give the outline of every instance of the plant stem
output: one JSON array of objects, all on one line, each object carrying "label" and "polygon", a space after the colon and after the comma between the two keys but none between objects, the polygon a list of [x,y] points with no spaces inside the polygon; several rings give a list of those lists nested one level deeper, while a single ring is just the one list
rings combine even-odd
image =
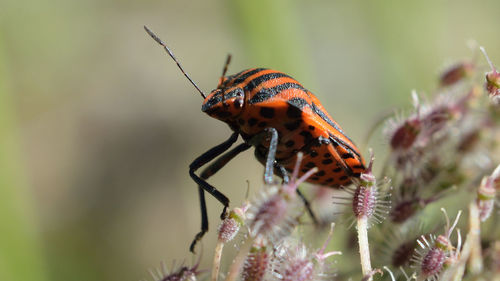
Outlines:
[{"label": "plant stem", "polygon": [[248,236],[247,238],[241,247],[231,266],[230,270],[225,280],[226,281],[232,281],[237,280],[237,278],[239,274],[248,253],[249,252],[254,241],[254,237]]},{"label": "plant stem", "polygon": [[214,258],[213,263],[211,278],[212,281],[217,281],[220,269],[220,263],[222,255],[222,251],[224,246],[224,242],[219,240],[218,241],[216,245]]},{"label": "plant stem", "polygon": [[480,230],[480,226],[479,211],[477,205],[476,200],[473,200],[469,205],[469,233],[468,235],[472,242],[471,246],[470,259],[469,258],[468,268],[473,275],[481,273],[483,269],[482,255],[481,250]]},{"label": "plant stem", "polygon": [[[371,274],[372,270],[370,255],[369,245],[367,232],[368,224],[368,219],[366,216],[362,216],[357,219],[357,226],[358,238],[360,257],[363,277],[368,275]],[[368,281],[374,280],[371,276]]]}]

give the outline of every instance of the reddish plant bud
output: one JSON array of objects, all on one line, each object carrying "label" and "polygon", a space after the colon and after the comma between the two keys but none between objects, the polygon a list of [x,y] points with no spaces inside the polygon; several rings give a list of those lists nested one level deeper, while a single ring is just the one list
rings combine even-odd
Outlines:
[{"label": "reddish plant bud", "polygon": [[266,248],[264,245],[254,245],[251,249],[246,259],[243,269],[242,276],[244,281],[257,281],[264,280],[264,277],[268,269],[269,263],[270,258]]},{"label": "reddish plant bud", "polygon": [[444,251],[438,248],[434,248],[430,250],[427,253],[424,257],[421,264],[421,273],[425,276],[431,276],[436,275],[440,272],[443,267],[444,262],[446,258]]},{"label": "reddish plant bud", "polygon": [[497,71],[492,62],[489,58],[484,48],[480,46],[480,49],[483,53],[485,56],[487,61],[490,66],[491,70],[490,72],[486,73],[486,81],[485,86],[486,90],[489,94],[492,99],[496,104],[500,104],[500,73]]},{"label": "reddish plant bud", "polygon": [[314,280],[314,264],[309,260],[295,260],[289,264],[283,273],[281,280],[286,281],[305,281]]},{"label": "reddish plant bud", "polygon": [[231,241],[235,237],[243,223],[243,218],[244,214],[242,210],[237,208],[231,211],[228,217],[222,221],[219,227],[218,232],[218,239],[224,243]]},{"label": "reddish plant bud", "polygon": [[377,197],[376,190],[372,188],[365,187],[359,186],[355,191],[354,196],[352,200],[352,205],[353,211],[356,217],[359,218],[364,216],[369,218],[373,215],[376,205],[377,201]]},{"label": "reddish plant bud", "polygon": [[446,236],[442,235],[440,235],[436,238],[435,245],[436,247],[442,250],[447,250],[451,248],[452,248],[451,244],[449,240]]},{"label": "reddish plant bud", "polygon": [[392,149],[396,150],[399,149],[407,149],[412,146],[421,130],[421,124],[420,120],[416,119],[407,120],[396,129],[392,135],[390,142]]},{"label": "reddish plant bud", "polygon": [[275,194],[268,198],[260,205],[253,216],[251,216],[251,221],[249,225],[251,233],[254,237],[258,234],[264,235],[274,231],[275,227],[279,227],[286,218],[288,201],[279,193],[275,193]]},{"label": "reddish plant bud", "polygon": [[475,65],[469,62],[465,62],[454,65],[443,73],[440,78],[440,82],[441,86],[448,86],[456,83],[460,81],[465,78],[470,77],[474,73]]},{"label": "reddish plant bud", "polygon": [[500,94],[500,73],[499,73],[495,70],[492,71],[487,73],[486,76],[486,86],[485,84],[486,89],[491,96],[499,96]]}]

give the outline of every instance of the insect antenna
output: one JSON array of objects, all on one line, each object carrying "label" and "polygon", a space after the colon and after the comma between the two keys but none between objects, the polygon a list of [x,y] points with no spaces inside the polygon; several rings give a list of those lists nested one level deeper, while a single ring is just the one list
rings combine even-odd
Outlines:
[{"label": "insect antenna", "polygon": [[146,26],[144,26],[145,31],[159,44],[164,48],[169,55],[176,63],[178,67],[184,75],[190,82],[198,91],[204,99],[207,98],[205,94],[190,77],[185,71],[168,46],[155,34]]},{"label": "insect antenna", "polygon": [[224,78],[227,72],[229,64],[230,64],[232,56],[230,55],[232,54],[228,54],[226,60],[226,61],[223,68],[222,75],[220,79],[219,85],[220,83],[221,85],[224,80]]}]

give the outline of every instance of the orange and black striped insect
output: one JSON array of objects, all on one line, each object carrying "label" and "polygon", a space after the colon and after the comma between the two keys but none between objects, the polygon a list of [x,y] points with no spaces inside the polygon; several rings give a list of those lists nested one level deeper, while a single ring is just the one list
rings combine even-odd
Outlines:
[{"label": "orange and black striped insect", "polygon": [[[225,206],[221,218],[225,217],[229,199],[206,181],[212,175],[238,154],[255,146],[255,156],[265,167],[264,179],[267,184],[272,182],[274,170],[286,181],[296,162],[296,156],[299,151],[304,153],[301,169],[302,174],[316,166],[319,171],[307,180],[311,183],[331,187],[337,187],[349,184],[353,178],[357,178],[366,169],[363,158],[358,149],[323,107],[318,99],[293,78],[279,71],[261,68],[248,69],[233,75],[225,76],[231,59],[229,55],[224,67],[222,75],[216,89],[207,96],[186,73],[167,45],[145,26],[148,34],[165,49],[184,75],[203,97],[202,111],[215,118],[227,123],[233,132],[229,139],[209,150],[194,160],[189,167],[189,174],[198,185],[202,219],[201,231],[197,234],[190,248],[192,252],[196,243],[209,230],[204,191],[208,192]],[[219,157],[199,175],[195,173],[200,167]],[[244,142],[229,150],[240,135]],[[299,193],[307,204],[305,198]]]}]

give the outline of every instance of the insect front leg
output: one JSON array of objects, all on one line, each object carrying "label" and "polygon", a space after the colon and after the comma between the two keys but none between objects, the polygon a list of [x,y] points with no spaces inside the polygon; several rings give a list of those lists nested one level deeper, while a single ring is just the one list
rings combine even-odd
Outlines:
[{"label": "insect front leg", "polygon": [[[246,143],[242,143],[231,150],[227,152],[218,158],[215,162],[211,164],[203,170],[200,176],[204,180],[206,180],[217,172],[223,167],[231,160],[237,155],[242,152],[249,149],[251,146]],[[190,251],[193,252],[196,244],[204,235],[208,230],[208,219],[206,206],[205,199],[204,189],[200,186],[198,186],[202,221],[201,222],[201,230],[196,235],[190,246]]]},{"label": "insect front leg", "polygon": [[[206,205],[204,191],[208,192],[224,205],[224,208],[220,218],[224,218],[226,215],[227,208],[229,205],[229,199],[214,187],[208,183],[202,178],[194,173],[201,167],[214,159],[229,149],[231,146],[237,139],[239,134],[235,131],[227,140],[204,153],[192,162],[189,167],[189,173],[192,179],[198,184],[199,192],[200,205],[202,217],[202,231],[196,235],[195,239],[191,245],[190,250],[193,251],[196,243],[208,229],[208,223]],[[220,169],[220,166],[215,172],[209,173],[209,177],[211,175]],[[223,163],[227,163],[228,160]]]},{"label": "insect front leg", "polygon": [[[271,184],[273,181],[275,162],[276,164],[275,158],[278,142],[278,131],[274,128],[266,128],[261,132],[251,138],[248,143],[256,147],[255,156],[265,165],[264,180],[265,184]],[[269,146],[266,150],[267,155],[265,156],[263,152],[259,151],[259,147],[262,147],[261,144],[265,138],[270,137],[269,142]],[[266,157],[265,161],[262,161],[264,157],[265,157]]]}]

